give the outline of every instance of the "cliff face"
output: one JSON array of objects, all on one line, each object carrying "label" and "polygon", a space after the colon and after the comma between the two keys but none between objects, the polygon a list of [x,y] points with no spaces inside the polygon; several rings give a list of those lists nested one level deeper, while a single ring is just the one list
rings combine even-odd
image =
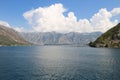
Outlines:
[{"label": "cliff face", "polygon": [[116,48],[120,48],[120,23],[118,24],[103,34],[99,37],[93,42],[92,41],[89,45],[93,47],[105,47]]},{"label": "cliff face", "polygon": [[26,45],[30,44],[26,41],[20,36],[18,32],[17,32],[11,28],[1,25],[0,26],[0,45],[3,46],[17,45]]}]

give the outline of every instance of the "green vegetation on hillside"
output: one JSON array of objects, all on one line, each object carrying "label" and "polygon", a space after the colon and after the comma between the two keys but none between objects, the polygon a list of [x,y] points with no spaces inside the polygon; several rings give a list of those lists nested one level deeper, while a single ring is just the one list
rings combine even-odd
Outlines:
[{"label": "green vegetation on hillside", "polygon": [[119,24],[109,30],[105,33],[101,35],[98,39],[95,40],[97,41],[91,42],[88,44],[92,47],[120,47],[120,22]]},{"label": "green vegetation on hillside", "polygon": [[[0,35],[0,45],[3,46],[15,46],[20,45],[24,45],[26,44],[19,43],[10,38],[6,36]],[[27,43],[26,45],[28,45]]]},{"label": "green vegetation on hillside", "polygon": [[9,37],[0,35],[0,45],[16,45],[19,44],[10,38]]}]

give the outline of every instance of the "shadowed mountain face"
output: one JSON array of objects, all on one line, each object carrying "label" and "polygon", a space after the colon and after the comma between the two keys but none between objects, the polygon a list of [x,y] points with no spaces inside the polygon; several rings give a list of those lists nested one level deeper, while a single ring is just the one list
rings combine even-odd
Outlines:
[{"label": "shadowed mountain face", "polygon": [[21,33],[22,36],[28,41],[37,45],[73,45],[82,46],[86,46],[86,44],[87,44],[91,41],[93,41],[102,34],[100,32],[90,33],[75,33],[77,32],[63,33],[51,32],[39,33],[41,32],[36,33],[38,32],[34,33]]},{"label": "shadowed mountain face", "polygon": [[3,46],[7,45],[5,46],[14,45],[28,45],[29,43],[22,38],[19,34],[18,32],[17,32],[11,28],[1,25],[0,26],[0,45],[5,45]]},{"label": "shadowed mountain face", "polygon": [[95,41],[90,43],[90,46],[95,47],[109,47],[116,48],[120,48],[120,22],[119,24],[115,26],[103,34]]}]

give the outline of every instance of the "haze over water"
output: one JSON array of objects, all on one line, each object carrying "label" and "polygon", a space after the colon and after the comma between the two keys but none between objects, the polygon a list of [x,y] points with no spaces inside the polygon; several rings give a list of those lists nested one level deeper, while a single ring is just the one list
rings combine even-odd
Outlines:
[{"label": "haze over water", "polygon": [[0,47],[0,80],[119,80],[120,78],[120,49],[114,49],[100,48],[80,47],[59,46],[58,46],[34,46],[30,47]]}]

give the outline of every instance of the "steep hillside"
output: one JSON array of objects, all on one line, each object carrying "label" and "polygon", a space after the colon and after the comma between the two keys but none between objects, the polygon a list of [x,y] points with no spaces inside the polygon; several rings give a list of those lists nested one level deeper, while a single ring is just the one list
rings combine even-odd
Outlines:
[{"label": "steep hillside", "polygon": [[50,32],[43,32],[45,33],[39,32],[35,32],[37,33],[21,33],[24,38],[28,41],[37,45],[73,45],[82,46],[86,46],[86,43],[87,45],[90,41],[94,41],[97,37],[101,35],[101,33],[100,32],[90,33],[75,33],[77,32],[64,33]]},{"label": "steep hillside", "polygon": [[11,28],[1,25],[0,26],[0,45],[3,46],[17,45],[26,45],[30,44],[26,41],[20,36],[18,32],[17,32]]},{"label": "steep hillside", "polygon": [[120,48],[120,23],[118,24],[103,34],[97,39],[96,40],[96,41],[90,43],[90,46],[95,47],[109,47],[116,48]]}]

